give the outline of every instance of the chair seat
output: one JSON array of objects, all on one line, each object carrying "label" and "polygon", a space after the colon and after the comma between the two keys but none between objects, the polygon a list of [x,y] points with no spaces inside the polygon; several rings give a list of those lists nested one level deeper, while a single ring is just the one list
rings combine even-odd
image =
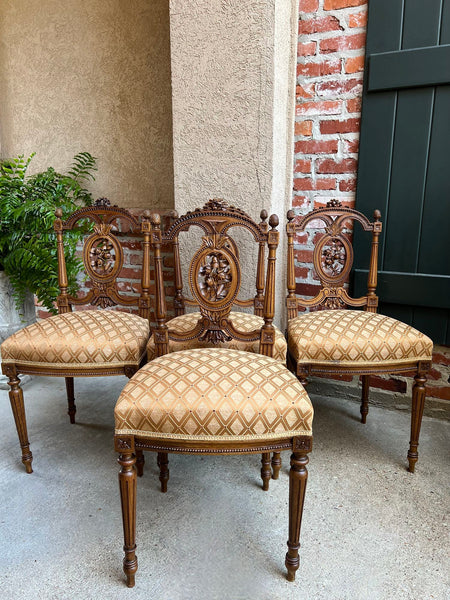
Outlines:
[{"label": "chair seat", "polygon": [[[236,311],[229,314],[230,320],[239,331],[248,332],[261,328],[264,322],[263,318],[255,315]],[[192,331],[202,315],[198,312],[194,312],[176,317],[167,322],[169,329],[176,332],[185,333]],[[259,340],[247,342],[233,339],[227,342],[217,343],[213,346],[219,348],[226,348],[240,350],[248,352],[259,353]],[[205,341],[200,341],[196,338],[192,340],[180,341],[169,340],[169,352],[173,352],[183,350],[195,348],[208,348],[214,345]],[[281,331],[275,327],[275,332],[274,353],[273,358],[281,362],[285,363],[286,359],[287,347],[286,339]],[[149,361],[153,360],[156,356],[154,339],[152,334],[147,345],[147,357]]]},{"label": "chair seat", "polygon": [[117,435],[131,434],[138,436],[178,440],[239,441],[254,439],[281,439],[293,436],[312,435],[313,408],[306,392],[293,374],[277,360],[262,355],[235,350],[213,348],[187,350],[164,355],[148,363],[133,376],[122,391],[115,408],[115,426]]},{"label": "chair seat", "polygon": [[33,324],[17,332],[4,341],[1,347],[2,363],[18,363],[35,367],[52,365],[53,368],[73,367],[82,368],[121,366],[138,366],[144,353],[149,334],[149,325],[147,320],[137,315],[118,311],[96,310],[88,310],[57,315]]},{"label": "chair seat", "polygon": [[381,361],[385,366],[391,363],[409,363],[422,360],[431,360],[433,345],[431,339],[412,327],[398,320],[379,314],[355,310],[326,310],[302,314],[288,322],[288,348],[297,363],[332,363],[340,366],[357,367],[378,365]]}]

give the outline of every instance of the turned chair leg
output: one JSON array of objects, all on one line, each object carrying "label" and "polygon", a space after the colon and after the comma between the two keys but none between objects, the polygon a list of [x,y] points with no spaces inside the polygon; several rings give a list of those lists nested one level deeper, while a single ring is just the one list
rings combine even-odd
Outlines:
[{"label": "turned chair leg", "polygon": [[268,453],[263,453],[261,461],[262,466],[261,469],[261,476],[263,483],[262,487],[263,491],[269,491],[269,484],[272,472],[271,471],[271,467],[270,452]]},{"label": "turned chair leg", "polygon": [[144,455],[143,450],[137,449],[136,452],[136,465],[137,475],[142,478],[144,471],[145,459]]},{"label": "turned chair leg", "polygon": [[23,392],[20,386],[20,380],[14,369],[5,369],[9,379],[8,383],[10,387],[9,396],[15,422],[20,444],[22,451],[22,463],[24,464],[27,473],[33,473],[32,464],[32,454],[30,450],[27,430],[25,410],[24,407]]},{"label": "turned chair leg", "polygon": [[75,419],[76,409],[74,393],[74,377],[66,377],[65,380],[67,396],[68,404],[68,414],[70,419],[70,423],[73,424],[75,423]]},{"label": "turned chair leg", "polygon": [[367,415],[369,412],[369,390],[370,386],[369,382],[370,380],[369,375],[361,375],[362,387],[362,392],[360,409],[361,419],[361,423],[366,424]]},{"label": "turned chair leg", "polygon": [[271,461],[272,469],[272,479],[277,480],[279,476],[279,474],[282,464],[281,453],[279,452],[274,452],[272,458],[272,463]]},{"label": "turned chair leg", "polygon": [[307,453],[295,452],[291,456],[291,462],[289,492],[289,539],[287,543],[288,549],[285,560],[285,564],[288,572],[287,577],[288,581],[294,581],[296,572],[299,567],[299,550],[300,546],[299,542],[302,516],[308,474],[306,467],[309,461]]},{"label": "turned chair leg", "polygon": [[157,453],[157,462],[160,472],[159,479],[161,483],[161,490],[163,493],[167,492],[167,485],[169,478],[169,472],[168,463],[169,465],[168,453]]},{"label": "turned chair leg", "polygon": [[135,583],[135,574],[137,570],[137,558],[135,554],[136,546],[136,498],[137,480],[135,464],[137,458],[130,452],[124,452],[119,455],[118,461],[121,467],[119,474],[119,483],[121,500],[124,536],[124,548],[125,556],[123,562],[123,569],[127,579],[127,587],[134,587]]},{"label": "turned chair leg", "polygon": [[410,446],[408,452],[408,458],[409,464],[408,471],[414,473],[415,469],[415,465],[418,459],[418,452],[419,438],[425,401],[426,393],[425,386],[427,379],[425,372],[418,371],[418,372],[414,378],[415,380],[412,391],[412,402],[411,425],[411,429]]}]

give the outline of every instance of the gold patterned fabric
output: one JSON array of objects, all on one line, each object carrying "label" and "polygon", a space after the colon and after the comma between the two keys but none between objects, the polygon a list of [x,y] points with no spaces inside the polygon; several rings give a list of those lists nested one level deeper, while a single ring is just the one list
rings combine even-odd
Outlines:
[{"label": "gold patterned fabric", "polygon": [[[206,348],[210,347],[234,349],[248,352],[259,353],[259,340],[247,342],[232,339],[231,341],[214,344],[207,342],[202,342],[195,339],[184,341],[169,341],[169,352],[173,352],[183,350],[195,348]],[[262,317],[240,312],[230,312],[230,319],[234,326],[240,331],[245,332],[249,332],[262,327],[264,321]],[[167,324],[170,331],[174,331],[178,333],[186,333],[192,331],[202,315],[198,312],[178,316],[172,319]],[[281,362],[286,363],[287,344],[284,336],[278,328],[275,328],[275,332],[274,353],[273,358]],[[149,361],[153,360],[156,356],[155,345],[153,336],[151,336],[147,346],[147,357]]]},{"label": "gold patterned fabric", "polygon": [[431,339],[407,324],[384,315],[354,310],[326,310],[302,314],[288,322],[288,343],[290,352],[298,363],[331,363],[344,366],[370,366],[381,362],[385,364],[417,361],[422,360],[431,360],[433,345]]},{"label": "gold patterned fabric", "polygon": [[164,355],[148,363],[133,376],[123,390],[116,404],[115,415],[116,434],[122,435],[127,434],[170,439],[238,441],[251,439],[279,439],[299,435],[312,435],[313,408],[306,392],[296,378],[284,365],[272,358],[257,354],[235,350],[213,348],[188,350]]},{"label": "gold patterned fabric", "polygon": [[144,353],[149,334],[149,325],[147,320],[136,315],[119,311],[95,310],[88,310],[57,315],[31,325],[17,332],[4,341],[1,347],[2,363],[18,362],[32,366],[45,366],[51,363],[53,367],[89,367],[138,365]]}]

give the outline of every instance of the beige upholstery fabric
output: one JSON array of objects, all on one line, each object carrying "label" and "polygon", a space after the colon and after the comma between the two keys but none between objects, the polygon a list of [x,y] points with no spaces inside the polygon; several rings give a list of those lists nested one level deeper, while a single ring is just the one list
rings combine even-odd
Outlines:
[{"label": "beige upholstery fabric", "polygon": [[313,408],[306,392],[293,374],[283,365],[274,359],[257,354],[234,350],[216,348],[187,350],[164,355],[148,363],[133,376],[122,391],[115,408],[116,435],[130,434],[169,439],[220,440],[277,439],[299,435],[312,435]]},{"label": "beige upholstery fabric", "polygon": [[4,341],[1,347],[2,362],[7,363],[18,362],[32,366],[44,366],[50,363],[55,367],[59,366],[64,367],[71,366],[75,367],[110,366],[138,365],[145,349],[149,334],[148,321],[136,315],[119,311],[97,310],[88,310],[57,315],[31,325],[17,332]]},{"label": "beige upholstery fabric", "polygon": [[[210,347],[223,348],[227,348],[257,353],[259,352],[259,340],[248,342],[244,342],[234,339],[228,342],[216,344],[212,344],[207,342],[201,342],[196,339],[179,342],[170,340],[169,345],[169,352],[172,352],[194,348],[205,348]],[[230,312],[230,319],[235,327],[240,331],[247,332],[260,328],[264,322],[262,318],[251,314],[239,312]],[[200,312],[182,315],[171,319],[167,324],[170,330],[182,333],[192,331],[201,316]],[[285,338],[281,331],[276,328],[273,358],[281,362],[285,363],[286,359],[287,345]],[[153,360],[156,356],[154,338],[151,336],[147,346],[147,357],[149,361]]]},{"label": "beige upholstery fabric", "polygon": [[393,362],[397,363],[431,359],[433,344],[429,338],[412,327],[399,321],[383,315],[354,310],[327,310],[302,314],[288,323],[288,338],[289,350],[297,362],[310,364],[328,362],[344,366],[367,366],[375,364]]}]

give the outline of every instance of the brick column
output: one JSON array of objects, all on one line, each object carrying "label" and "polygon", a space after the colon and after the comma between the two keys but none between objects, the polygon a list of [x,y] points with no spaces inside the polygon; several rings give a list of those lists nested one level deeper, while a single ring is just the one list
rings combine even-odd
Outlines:
[{"label": "brick column", "polygon": [[[298,25],[298,43],[295,136],[295,151],[293,197],[293,205],[297,212],[306,213],[315,207],[323,205],[332,198],[338,198],[345,205],[354,206],[357,166],[367,13],[367,0],[300,0],[300,13]],[[313,231],[298,240],[297,253],[297,281],[303,295],[314,295],[319,288],[312,272]]]}]

